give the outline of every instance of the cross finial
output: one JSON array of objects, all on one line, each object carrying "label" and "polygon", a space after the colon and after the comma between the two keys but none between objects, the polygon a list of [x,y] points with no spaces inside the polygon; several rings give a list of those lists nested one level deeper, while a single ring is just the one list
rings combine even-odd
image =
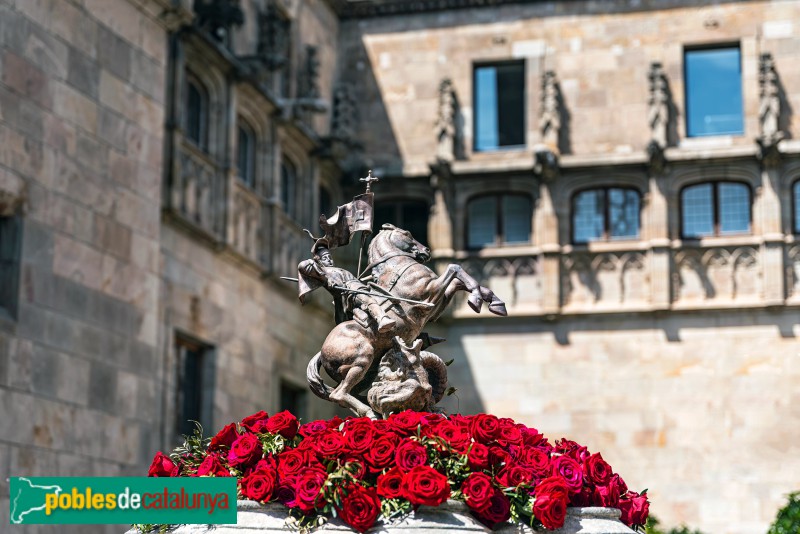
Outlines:
[{"label": "cross finial", "polygon": [[372,172],[370,169],[368,172],[368,176],[364,178],[360,178],[359,181],[367,183],[366,184],[366,189],[365,193],[370,193],[372,183],[380,181],[379,180],[379,178],[375,177],[372,176]]}]

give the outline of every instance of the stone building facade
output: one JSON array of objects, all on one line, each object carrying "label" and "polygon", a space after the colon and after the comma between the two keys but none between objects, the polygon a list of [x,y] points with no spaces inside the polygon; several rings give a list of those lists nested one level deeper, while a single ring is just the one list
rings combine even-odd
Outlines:
[{"label": "stone building facade", "polygon": [[[458,260],[508,302],[510,318],[480,317],[461,304],[435,327],[449,342],[439,346],[458,392],[446,402],[450,411],[488,411],[533,425],[551,437],[568,436],[602,452],[636,490],[649,486],[653,511],[667,526],[684,522],[708,532],[763,532],[788,491],[800,487],[798,356],[800,144],[796,139],[800,104],[799,2],[672,0],[664,2],[453,1],[239,0],[0,0],[0,473],[6,475],[140,475],[156,449],[173,447],[187,417],[215,427],[261,409],[291,408],[308,418],[328,416],[333,408],[306,395],[304,371],[333,320],[324,295],[301,309],[293,287],[283,280],[310,251],[303,229],[357,191],[357,178],[369,167],[379,176],[377,216],[408,228],[431,244],[437,267]],[[8,487],[0,484],[0,522],[7,522]]]}]

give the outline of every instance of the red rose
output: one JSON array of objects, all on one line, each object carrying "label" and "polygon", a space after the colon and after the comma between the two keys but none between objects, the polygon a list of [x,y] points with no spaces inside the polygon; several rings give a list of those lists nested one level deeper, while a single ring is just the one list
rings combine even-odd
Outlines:
[{"label": "red rose", "polygon": [[498,418],[495,416],[487,414],[478,414],[472,420],[470,426],[470,430],[474,439],[479,442],[484,444],[488,444],[496,439],[500,431]]},{"label": "red rose", "polygon": [[427,464],[427,452],[424,446],[418,442],[408,439],[404,439],[395,452],[395,461],[398,467],[404,471],[409,471],[413,468]]},{"label": "red rose", "polygon": [[597,488],[591,488],[587,486],[582,487],[580,492],[571,494],[568,505],[580,507],[603,506],[600,502],[600,497],[597,492]]},{"label": "red rose", "polygon": [[580,491],[583,483],[583,472],[577,461],[570,456],[561,455],[551,459],[551,474],[561,476],[565,481],[570,491],[576,493]]},{"label": "red rose", "polygon": [[619,485],[613,482],[609,482],[609,484],[604,486],[596,486],[593,493],[592,505],[605,507],[618,508],[620,497]]},{"label": "red rose", "polygon": [[618,507],[622,511],[620,519],[624,524],[631,527],[635,525],[644,525],[649,515],[649,502],[647,498],[646,492],[639,494],[635,492],[628,492],[619,500]]},{"label": "red rose", "polygon": [[278,486],[275,492],[275,500],[289,508],[297,507],[298,506],[295,487],[299,477],[295,475],[283,478],[280,478]]},{"label": "red rose", "polygon": [[266,474],[270,473],[277,476],[277,463],[275,459],[272,455],[267,455],[267,456],[259,460],[256,464],[249,467],[244,471],[244,476],[248,476],[252,474]]},{"label": "red rose", "polygon": [[286,449],[277,456],[277,468],[278,474],[282,477],[298,474],[311,463],[308,452],[306,451],[295,449]]},{"label": "red rose", "polygon": [[148,477],[171,477],[178,476],[179,469],[168,456],[159,451],[156,454],[150,466],[148,473]]},{"label": "red rose", "polygon": [[344,459],[343,463],[348,467],[348,470],[356,479],[363,480],[368,473],[366,463],[361,457],[353,456],[349,456]]},{"label": "red rose", "polygon": [[218,455],[214,454],[208,454],[200,465],[197,470],[197,476],[207,476],[212,475],[216,477],[230,477],[231,475],[229,471],[221,462]]},{"label": "red rose", "polygon": [[265,422],[269,419],[268,413],[262,410],[258,412],[242,419],[241,424],[245,429],[255,433],[261,433],[265,432]]},{"label": "red rose", "polygon": [[535,487],[535,493],[536,497],[547,495],[556,498],[562,499],[566,501],[569,497],[569,489],[563,478],[559,476],[551,476],[539,482]]},{"label": "red rose", "polygon": [[276,483],[274,473],[270,474],[253,474],[243,478],[240,481],[241,490],[244,497],[263,503],[269,501],[272,496]]},{"label": "red rose", "polygon": [[500,466],[509,463],[513,459],[509,452],[501,447],[493,445],[488,448],[488,461],[491,466]]},{"label": "red rose", "polygon": [[436,438],[440,438],[453,450],[461,454],[465,454],[471,443],[471,437],[467,429],[448,420],[444,420],[433,426],[427,428],[424,435]]},{"label": "red rose", "polygon": [[307,513],[324,504],[324,501],[321,492],[327,478],[327,473],[319,469],[307,469],[302,474],[297,477],[295,485],[295,493],[297,504],[301,511]]},{"label": "red rose", "polygon": [[355,419],[347,422],[344,429],[344,438],[346,446],[349,452],[356,454],[364,453],[372,444],[374,439],[375,433],[370,420],[366,418]]},{"label": "red rose", "polygon": [[538,478],[532,469],[514,462],[510,462],[497,474],[497,480],[502,486],[506,487],[515,488],[522,484],[534,486]]},{"label": "red rose", "polygon": [[[489,448],[480,443],[471,443],[468,454],[468,466],[474,471],[478,471],[489,468]],[[549,468],[549,461],[548,466]]]},{"label": "red rose", "polygon": [[608,484],[612,475],[612,469],[608,463],[604,461],[600,453],[596,453],[588,457],[584,462],[585,478],[594,485],[603,486]]},{"label": "red rose", "polygon": [[267,420],[266,427],[267,431],[273,434],[278,434],[287,439],[291,439],[295,437],[298,431],[299,423],[296,417],[288,411],[283,411],[274,415]]},{"label": "red rose", "polygon": [[303,436],[306,437],[313,435],[328,429],[328,421],[322,420],[318,420],[303,424],[299,428],[298,433]]},{"label": "red rose", "polygon": [[331,430],[326,431],[313,436],[313,447],[318,455],[327,458],[336,458],[345,450],[345,444],[343,436],[337,431]]},{"label": "red rose", "polygon": [[446,477],[431,467],[423,465],[415,467],[408,472],[404,477],[402,486],[403,496],[413,504],[418,505],[438,506],[447,500],[450,494],[450,486]]},{"label": "red rose", "polygon": [[507,447],[511,445],[520,445],[522,442],[522,433],[520,429],[521,425],[517,425],[510,419],[504,418],[499,420],[499,430],[497,438],[498,443]]},{"label": "red rose", "polygon": [[256,435],[251,433],[245,433],[234,441],[228,454],[228,462],[232,467],[243,466],[255,463],[262,457],[263,453],[262,445]]},{"label": "red rose", "polygon": [[571,440],[562,439],[556,442],[556,450],[560,453],[571,457],[578,462],[584,462],[590,455],[587,448]]},{"label": "red rose", "polygon": [[446,419],[442,414],[436,413],[420,413],[420,425],[424,428],[425,426],[432,425],[436,424]]},{"label": "red rose", "polygon": [[540,496],[537,492],[533,507],[533,515],[548,529],[554,530],[562,527],[566,516],[567,499],[553,494],[544,494]]},{"label": "red rose", "polygon": [[378,476],[377,483],[377,492],[379,495],[388,499],[392,499],[402,497],[402,484],[404,477],[403,473],[398,467],[394,467],[383,474]]},{"label": "red rose", "polygon": [[482,523],[492,529],[496,524],[507,521],[510,517],[510,501],[499,489],[494,488],[487,507],[480,511],[474,511],[475,517]]},{"label": "red rose", "polygon": [[347,494],[342,500],[342,504],[339,510],[341,519],[356,531],[360,532],[364,532],[374,525],[379,513],[381,505],[380,501],[373,488],[368,489],[360,486],[352,486],[347,489]]},{"label": "red rose", "polygon": [[518,450],[515,458],[517,462],[530,468],[540,477],[545,477],[549,475],[550,469],[550,455],[541,448],[525,446]]},{"label": "red rose", "polygon": [[365,453],[364,458],[370,470],[373,474],[382,471],[384,468],[389,467],[393,464],[395,453],[399,439],[395,434],[383,434],[373,441],[371,446]]},{"label": "red rose", "polygon": [[235,424],[232,423],[227,425],[214,436],[211,441],[208,448],[209,451],[221,450],[225,449],[226,450],[230,448],[232,444],[239,436],[237,432]]},{"label": "red rose", "polygon": [[467,504],[471,510],[482,511],[489,507],[491,503],[490,501],[495,489],[493,485],[490,477],[483,473],[477,473],[473,472],[467,477],[462,484],[461,490],[466,500]]},{"label": "red rose", "polygon": [[408,410],[395,414],[391,414],[387,420],[389,425],[394,429],[396,433],[402,436],[409,436],[415,433],[420,423],[421,414],[418,412]]}]

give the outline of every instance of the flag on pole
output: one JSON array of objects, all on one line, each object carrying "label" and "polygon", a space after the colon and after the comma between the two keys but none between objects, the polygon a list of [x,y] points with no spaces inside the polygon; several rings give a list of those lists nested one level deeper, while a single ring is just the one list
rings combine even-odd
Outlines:
[{"label": "flag on pole", "polygon": [[355,196],[351,202],[337,208],[336,214],[329,218],[321,215],[319,221],[321,227],[325,235],[319,241],[325,240],[330,250],[350,243],[354,233],[361,231],[372,233],[374,205],[374,194],[370,192]]}]

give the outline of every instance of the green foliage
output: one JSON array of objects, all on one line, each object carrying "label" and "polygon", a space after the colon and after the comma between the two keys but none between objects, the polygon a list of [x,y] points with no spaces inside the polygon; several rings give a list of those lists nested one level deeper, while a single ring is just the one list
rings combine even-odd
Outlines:
[{"label": "green foliage", "polygon": [[704,534],[699,530],[691,530],[686,525],[682,525],[679,527],[674,527],[668,530],[664,530],[659,527],[660,522],[656,517],[651,514],[648,518],[647,523],[644,530],[645,534]]},{"label": "green foliage", "polygon": [[767,534],[797,534],[800,530],[800,492],[794,492],[788,495],[788,502],[778,513],[774,522],[771,526]]}]

